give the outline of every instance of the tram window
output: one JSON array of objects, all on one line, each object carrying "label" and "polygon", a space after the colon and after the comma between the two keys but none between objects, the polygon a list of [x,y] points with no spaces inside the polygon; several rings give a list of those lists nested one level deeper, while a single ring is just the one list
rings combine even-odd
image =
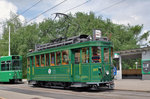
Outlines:
[{"label": "tram window", "polygon": [[32,66],[34,66],[34,60],[33,56],[31,56]]},{"label": "tram window", "polygon": [[42,54],[41,57],[41,67],[45,66],[44,65],[44,54]]},{"label": "tram window", "polygon": [[60,65],[61,63],[61,56],[60,52],[56,52],[56,65]]},{"label": "tram window", "polygon": [[2,61],[1,64],[1,71],[5,71],[5,61]]},{"label": "tram window", "polygon": [[49,67],[49,54],[47,54],[45,55],[46,63],[45,61],[47,67],[48,65]]},{"label": "tram window", "polygon": [[51,53],[51,66],[55,66],[55,53]]},{"label": "tram window", "polygon": [[19,68],[19,60],[16,60],[16,59],[12,61],[12,66],[13,70],[18,70]]},{"label": "tram window", "polygon": [[30,67],[30,60],[28,56],[27,61],[27,67]]},{"label": "tram window", "polygon": [[36,57],[35,55],[35,61],[36,67],[39,67],[40,63],[39,62],[39,58],[40,58],[38,54]]},{"label": "tram window", "polygon": [[104,48],[104,62],[109,62],[109,48]]},{"label": "tram window", "polygon": [[68,50],[64,51],[62,51],[62,65],[67,65],[69,63],[69,59],[68,56],[69,58]]},{"label": "tram window", "polygon": [[101,48],[99,47],[92,47],[92,63],[101,63]]},{"label": "tram window", "polygon": [[6,70],[10,70],[11,65],[11,61],[7,61],[6,64]]},{"label": "tram window", "polygon": [[89,48],[82,48],[82,63],[89,63]]},{"label": "tram window", "polygon": [[76,49],[75,52],[75,64],[79,64],[80,62],[80,49]]},{"label": "tram window", "polygon": [[19,59],[19,56],[12,56],[12,59]]},{"label": "tram window", "polygon": [[113,61],[113,48],[111,48],[111,64]]}]

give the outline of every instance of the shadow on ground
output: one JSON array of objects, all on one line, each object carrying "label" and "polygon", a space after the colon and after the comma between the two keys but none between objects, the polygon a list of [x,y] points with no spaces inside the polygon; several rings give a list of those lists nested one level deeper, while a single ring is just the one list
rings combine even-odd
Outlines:
[{"label": "shadow on ground", "polygon": [[67,88],[55,86],[49,87],[43,87],[35,86],[31,86],[29,87],[36,88],[44,88],[51,89],[64,90],[72,91],[77,92],[92,92],[90,93],[95,92],[93,93],[98,92],[107,92],[105,91],[110,92],[114,91],[114,89],[102,88],[97,89],[95,88]]}]

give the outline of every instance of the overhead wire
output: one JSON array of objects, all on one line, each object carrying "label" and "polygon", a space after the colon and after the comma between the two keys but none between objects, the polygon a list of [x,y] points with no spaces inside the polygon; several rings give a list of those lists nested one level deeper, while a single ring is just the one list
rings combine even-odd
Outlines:
[{"label": "overhead wire", "polygon": [[35,3],[35,4],[28,8],[24,11],[19,14],[24,14],[25,13],[32,8],[41,2],[43,0],[39,0],[39,1]]},{"label": "overhead wire", "polygon": [[[67,10],[62,13],[53,13],[56,14],[55,18],[53,20],[57,17],[57,14],[64,14],[64,16],[66,12],[70,11],[79,7],[89,2],[90,1],[92,0],[88,0],[78,5]],[[78,29],[79,27],[77,23]],[[53,15],[52,13],[51,16]],[[64,23],[66,20],[63,22]],[[68,17],[68,19],[69,19],[69,18]],[[69,26],[69,25],[68,24],[68,26]]]},{"label": "overhead wire", "polygon": [[[99,11],[97,12],[103,11],[117,5],[125,1],[126,0],[122,0],[120,1],[115,3],[102,9]],[[72,10],[77,8],[89,2],[90,1],[92,0],[88,0],[88,1],[82,3],[78,5],[67,10],[62,13],[65,13]]]},{"label": "overhead wire", "polygon": [[[31,9],[42,1],[43,0],[37,0],[39,1],[33,4],[33,5],[22,12],[12,19],[9,21],[12,21],[21,15],[25,13]],[[3,27],[7,24],[3,24],[3,25],[0,26]]]},{"label": "overhead wire", "polygon": [[[89,2],[90,1],[92,0],[88,0],[78,5],[67,10],[60,14],[65,14],[67,12],[77,8]],[[57,14],[58,13],[53,13],[52,15],[51,13],[51,17],[53,14],[56,14],[55,18],[53,20],[56,18]]]},{"label": "overhead wire", "polygon": [[27,22],[25,23],[28,23],[42,15],[47,12],[55,8],[63,3],[67,1],[68,0],[63,0],[63,1],[59,3],[48,9],[38,15],[31,19]]},{"label": "overhead wire", "polygon": [[87,1],[80,4],[67,10],[62,13],[65,13],[69,11],[77,8],[89,2],[90,1],[92,0],[87,0]]},{"label": "overhead wire", "polygon": [[[43,14],[53,9],[58,6],[67,1],[68,0],[65,0],[52,7],[43,12],[31,19],[27,22],[25,23],[28,23],[37,18]],[[87,1],[80,4],[65,11],[62,13],[65,13],[72,10],[77,8],[89,2],[90,1],[92,0],[87,0]],[[103,11],[112,7],[125,1],[123,0],[120,1],[115,3],[107,7],[100,10],[101,11]],[[26,13],[26,12],[35,6],[43,0],[40,0],[33,5],[21,13],[22,14]],[[17,18],[19,16],[18,14]],[[14,20],[16,18],[15,16]],[[98,10],[98,12],[99,12],[99,11]]]},{"label": "overhead wire", "polygon": [[105,10],[117,5],[125,1],[126,0],[122,0],[120,1],[115,3],[102,9],[96,12],[97,13]]}]

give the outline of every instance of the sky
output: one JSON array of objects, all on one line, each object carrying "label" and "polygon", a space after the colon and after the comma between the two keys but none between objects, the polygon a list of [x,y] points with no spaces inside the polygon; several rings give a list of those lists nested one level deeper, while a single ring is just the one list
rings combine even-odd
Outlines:
[{"label": "sky", "polygon": [[[63,1],[64,1],[62,4],[44,14],[33,20],[30,22],[40,22],[45,18],[51,18],[53,17],[52,14],[58,12],[64,12],[71,8],[86,2],[88,2],[81,6],[71,10],[66,13],[71,13],[73,14],[77,12],[81,12],[88,13],[91,11],[95,13],[96,16],[102,16],[104,20],[105,19],[109,18],[112,22],[117,24],[121,24],[128,25],[126,24],[137,25],[144,25],[144,27],[141,33],[142,34],[145,32],[150,30],[150,0],[0,0],[0,23],[4,22],[5,20],[10,18],[10,11],[12,12],[20,15],[19,17],[23,23],[26,19],[27,22],[44,11],[58,4]],[[39,2],[36,6],[33,7],[25,13],[21,14],[24,11],[36,3]],[[0,34],[2,34],[2,29],[0,26]],[[150,35],[148,41],[144,41],[144,42],[148,42],[150,39]],[[1,27],[1,23],[0,25]]]}]

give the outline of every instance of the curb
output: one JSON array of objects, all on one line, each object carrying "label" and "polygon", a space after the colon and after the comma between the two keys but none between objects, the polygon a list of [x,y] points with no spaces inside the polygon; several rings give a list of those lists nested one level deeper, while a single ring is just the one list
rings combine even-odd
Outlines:
[{"label": "curb", "polygon": [[150,93],[150,91],[139,90],[135,90],[125,89],[115,89],[114,87],[114,90],[123,91],[128,91],[141,92],[145,92]]}]

